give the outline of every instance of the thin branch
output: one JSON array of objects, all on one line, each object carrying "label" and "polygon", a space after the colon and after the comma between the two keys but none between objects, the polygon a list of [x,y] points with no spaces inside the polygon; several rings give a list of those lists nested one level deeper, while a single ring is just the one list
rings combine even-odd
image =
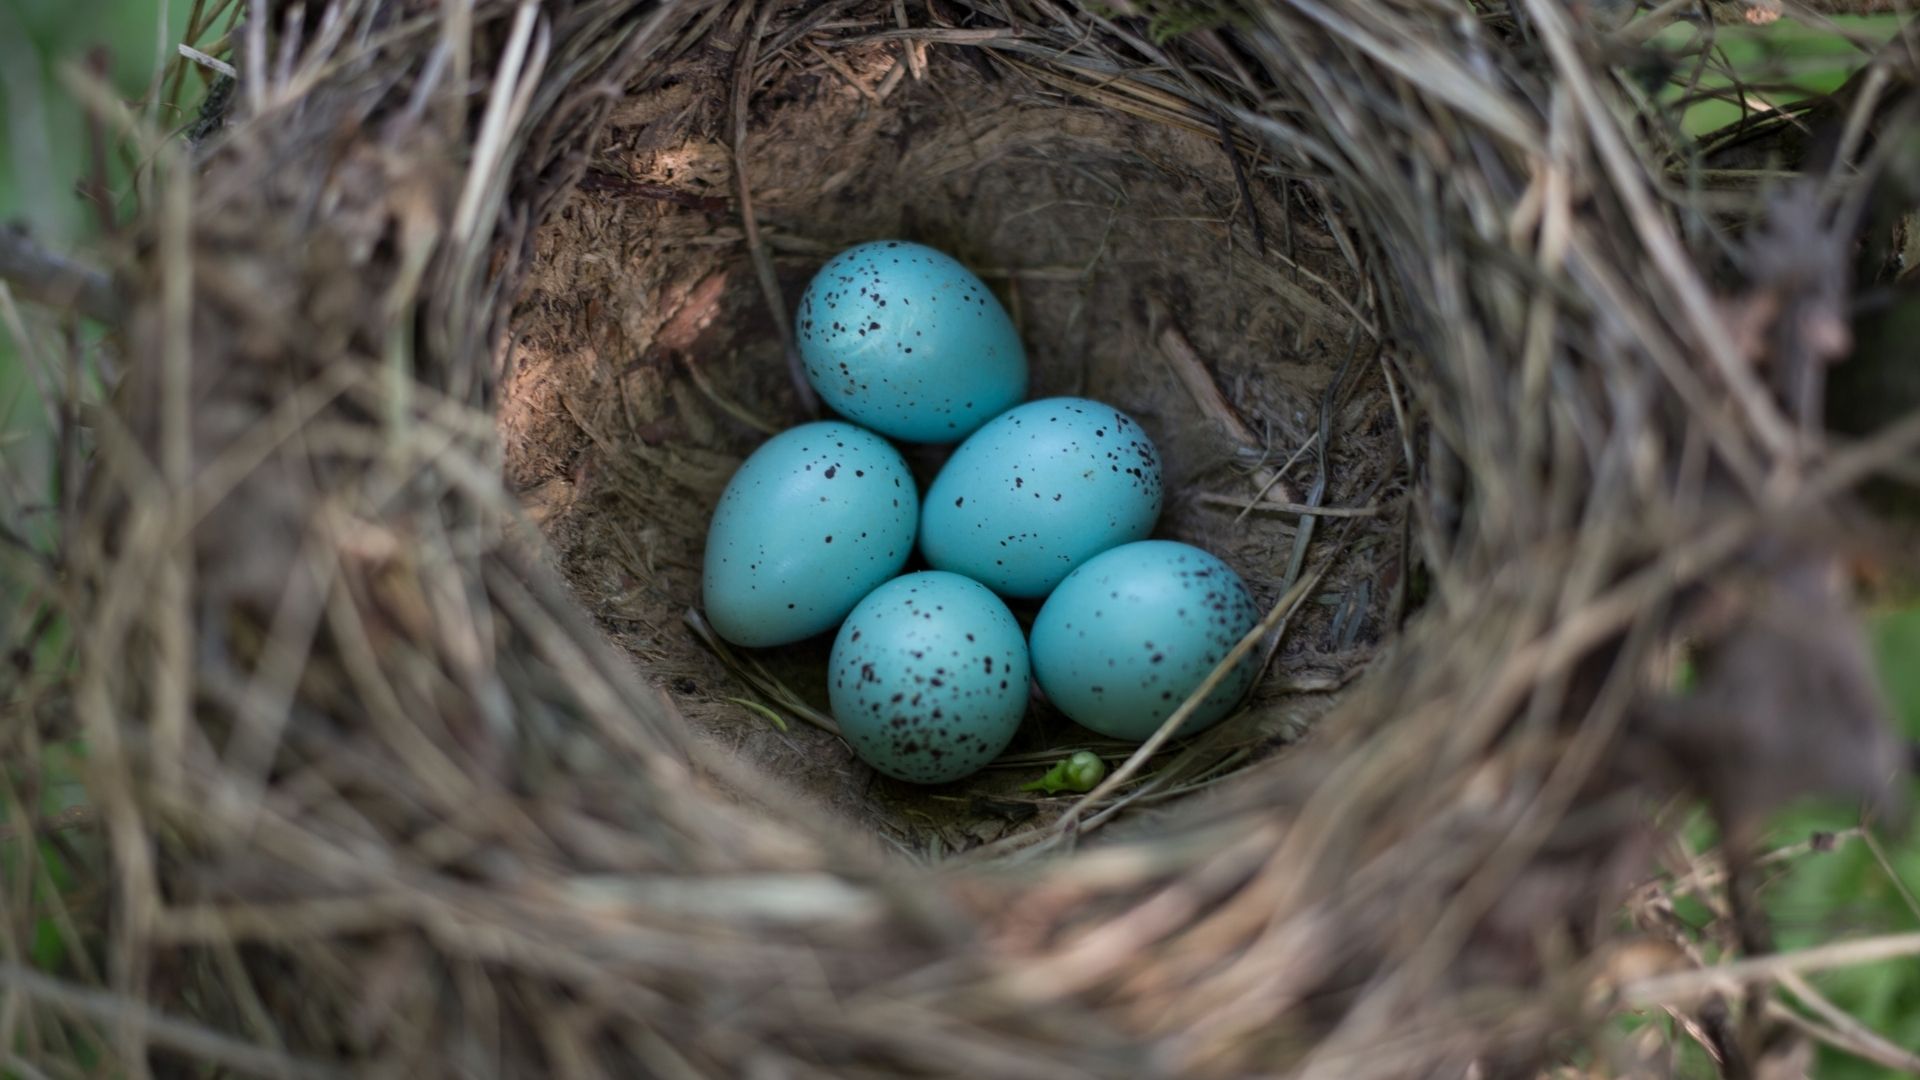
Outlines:
[{"label": "thin branch", "polygon": [[1862,828],[1860,832],[1862,839],[1879,866],[1903,900],[1909,911],[1920,919],[1920,901],[1905,881],[1870,828]]},{"label": "thin branch", "polygon": [[112,322],[119,314],[120,302],[109,277],[105,272],[52,253],[35,242],[23,227],[0,227],[0,278],[13,286],[18,294],[35,303],[59,310],[70,310],[103,322]]},{"label": "thin branch", "polygon": [[1796,973],[1782,972],[1779,981],[1782,987],[1800,999],[1807,1008],[1824,1021],[1825,1025],[1814,1025],[1778,1001],[1770,1003],[1769,1014],[1797,1023],[1811,1035],[1832,1046],[1861,1059],[1911,1074],[1920,1075],[1920,1055],[1901,1048],[1834,1004]]},{"label": "thin branch", "polygon": [[1645,1007],[1689,1001],[1756,981],[1777,980],[1784,975],[1851,967],[1920,955],[1920,931],[1835,943],[1787,953],[1770,954],[1711,967],[1639,980],[1622,988],[1621,1000],[1630,1006]]},{"label": "thin branch", "polygon": [[1324,517],[1378,517],[1389,507],[1383,505],[1373,505],[1357,507],[1329,507],[1282,501],[1262,500],[1250,502],[1243,498],[1212,492],[1201,492],[1195,498],[1202,504],[1241,510],[1250,510],[1284,514]]},{"label": "thin branch", "polygon": [[807,380],[792,330],[791,316],[786,307],[772,259],[761,237],[747,170],[749,108],[761,41],[777,5],[769,3],[758,11],[736,61],[730,101],[732,150],[737,200],[746,241],[761,289],[781,340],[792,383],[803,412],[811,416],[818,412],[817,398]]}]

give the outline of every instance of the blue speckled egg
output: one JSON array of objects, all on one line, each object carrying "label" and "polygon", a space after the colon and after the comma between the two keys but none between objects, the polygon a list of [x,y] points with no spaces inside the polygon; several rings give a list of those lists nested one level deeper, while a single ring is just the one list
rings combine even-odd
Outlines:
[{"label": "blue speckled egg", "polygon": [[[1046,600],[1031,629],[1031,655],[1037,681],[1050,700],[1071,719],[1103,735],[1141,741],[1152,735],[1260,619],[1252,599],[1239,575],[1213,555],[1183,543],[1150,540],[1120,546],[1093,557],[1067,577]],[[1224,718],[1252,684],[1258,660],[1250,653],[1182,725],[1180,734],[1193,734]]]},{"label": "blue speckled egg", "polygon": [[791,643],[833,628],[871,590],[901,570],[913,547],[918,509],[914,481],[901,454],[884,439],[849,423],[827,421],[801,425],[777,435],[756,449],[729,480],[710,523],[704,562],[703,590],[706,619],[723,638],[740,646],[759,647]]},{"label": "blue speckled egg", "polygon": [[832,709],[843,735],[861,759],[885,775],[917,783],[944,783],[971,774],[991,762],[1013,739],[1029,697],[1029,659],[1022,629],[1002,601],[982,585],[955,574],[931,571],[906,575],[884,584],[861,601],[843,624],[832,649],[829,672]]},{"label": "blue speckled egg", "polygon": [[1111,547],[1149,536],[1162,505],[1160,460],[1154,445],[1137,423],[1111,406],[1083,399],[1054,397],[1017,406],[988,423],[956,449],[931,486],[923,508],[920,533],[923,553],[933,567],[971,576],[1007,597],[1043,597],[1085,560]]},{"label": "blue speckled egg", "polygon": [[885,435],[910,442],[941,443],[958,441],[1024,397],[1027,380],[1027,357],[1009,316],[980,279],[951,257],[930,247],[902,241],[879,241],[850,248],[826,264],[812,280],[799,305],[795,334],[807,379],[825,402],[839,413]]}]

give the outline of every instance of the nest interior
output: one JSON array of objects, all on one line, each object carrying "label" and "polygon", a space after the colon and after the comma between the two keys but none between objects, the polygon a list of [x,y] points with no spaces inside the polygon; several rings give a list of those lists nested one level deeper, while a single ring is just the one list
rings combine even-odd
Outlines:
[{"label": "nest interior", "polygon": [[[915,850],[960,851],[1050,818],[1055,804],[1017,789],[1061,755],[1089,744],[1119,761],[1128,751],[1038,706],[1001,766],[931,793],[871,773],[831,734],[799,723],[784,730],[740,702],[755,693],[688,628],[683,616],[697,606],[705,524],[731,471],[761,438],[807,418],[788,373],[780,324],[818,266],[842,247],[870,239],[909,238],[952,252],[982,275],[1013,315],[1032,356],[1031,397],[1074,394],[1111,402],[1139,420],[1163,451],[1169,499],[1156,535],[1199,544],[1235,566],[1265,608],[1283,592],[1299,518],[1254,504],[1296,503],[1324,475],[1316,496],[1329,508],[1389,502],[1405,486],[1405,445],[1371,352],[1362,357],[1351,297],[1363,287],[1302,186],[1285,184],[1241,136],[1122,112],[1054,91],[1030,66],[959,46],[924,51],[924,77],[905,76],[901,43],[882,40],[766,58],[773,73],[758,84],[737,156],[728,117],[735,54],[711,45],[635,84],[617,107],[580,187],[536,235],[497,410],[509,481],[535,513],[570,583],[612,641],[627,650],[710,744],[788,785],[792,794],[875,826]],[[1294,736],[1385,632],[1405,553],[1396,516],[1342,519],[1342,543],[1314,604],[1271,644],[1267,671],[1243,713],[1190,746],[1164,787],[1203,781]],[[824,710],[827,637],[751,656],[787,688]],[[738,213],[739,161],[779,299],[764,290]],[[924,491],[945,451],[905,446]],[[1330,453],[1313,455],[1326,406]]]}]

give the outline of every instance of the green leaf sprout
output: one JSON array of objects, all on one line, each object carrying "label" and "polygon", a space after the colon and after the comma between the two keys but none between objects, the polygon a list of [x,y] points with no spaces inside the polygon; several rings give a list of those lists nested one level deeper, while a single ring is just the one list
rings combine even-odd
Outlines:
[{"label": "green leaf sprout", "polygon": [[1050,795],[1065,791],[1082,793],[1092,790],[1107,774],[1107,764],[1097,755],[1089,751],[1081,750],[1055,763],[1044,776],[1021,787],[1022,791],[1040,791]]}]

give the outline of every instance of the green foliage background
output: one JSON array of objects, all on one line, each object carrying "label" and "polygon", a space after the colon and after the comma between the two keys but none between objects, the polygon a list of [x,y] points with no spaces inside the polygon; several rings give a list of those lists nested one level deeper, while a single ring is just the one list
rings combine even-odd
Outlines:
[{"label": "green foliage background", "polygon": [[[1868,844],[1846,843],[1832,852],[1799,859],[1768,889],[1765,898],[1782,949],[1804,948],[1835,939],[1835,935],[1920,932],[1920,914],[1911,901],[1920,887],[1920,811],[1913,811],[1908,822],[1890,824],[1908,831],[1902,837],[1877,828],[1892,873],[1882,867]],[[1920,1052],[1920,960],[1908,958],[1834,971],[1809,978],[1818,990],[1898,1046]],[[1908,738],[1920,740],[1920,607],[1878,613],[1871,627],[1883,677]],[[1803,839],[1817,831],[1836,831],[1859,823],[1856,817],[1842,808],[1812,807],[1788,812],[1775,826],[1774,839],[1783,844]],[[1863,1080],[1886,1075],[1885,1071],[1849,1056],[1827,1053],[1817,1074],[1824,1080]],[[1914,785],[1913,797],[1920,801],[1920,785]]]},{"label": "green foliage background", "polygon": [[[1901,25],[1899,16],[1843,16],[1832,20],[1833,28],[1814,26],[1788,19],[1764,26],[1716,26],[1712,31],[1698,82],[1699,90],[1730,93],[1737,79],[1752,98],[1783,105],[1836,89],[1861,66],[1865,58],[1861,46],[1874,47],[1892,39]],[[1751,112],[1735,100],[1701,100],[1687,109],[1682,126],[1690,133],[1704,133],[1737,121]],[[1699,39],[1700,31],[1690,25],[1675,25],[1654,39],[1657,46],[1676,49]],[[1691,66],[1681,70],[1680,78],[1691,78]]]},{"label": "green foliage background", "polygon": [[[93,53],[104,59],[110,84],[127,100],[146,98],[150,84],[186,30],[190,0],[0,0],[0,228],[13,221],[28,224],[34,237],[52,251],[85,253],[97,235],[97,211],[79,193],[78,179],[87,172],[88,137],[82,111],[64,82],[63,68],[85,65]],[[24,484],[26,488],[0,495],[0,510],[44,499],[49,423],[46,404],[35,391],[15,337],[0,326],[0,464],[0,484]],[[113,153],[106,168],[109,187],[116,197],[115,212],[124,214],[130,162]],[[174,127],[178,118],[154,116],[163,128]]]}]

